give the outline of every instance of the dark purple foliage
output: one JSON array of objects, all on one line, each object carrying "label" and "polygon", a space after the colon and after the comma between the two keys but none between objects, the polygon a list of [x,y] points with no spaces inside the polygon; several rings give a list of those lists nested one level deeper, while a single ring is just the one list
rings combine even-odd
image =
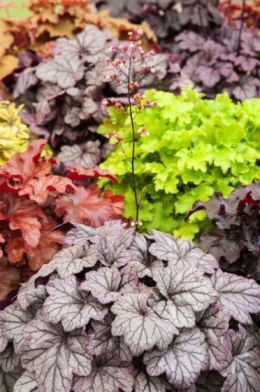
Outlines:
[{"label": "dark purple foliage", "polygon": [[222,23],[223,17],[217,9],[218,0],[119,0],[95,0],[95,3],[98,8],[108,8],[113,16],[120,17],[125,17],[132,22],[137,23],[145,21],[150,25],[158,38],[160,44],[163,49],[168,49],[172,47],[173,37],[179,32],[186,28],[206,33]]},{"label": "dark purple foliage", "polygon": [[257,182],[252,185],[241,187],[234,191],[227,199],[223,199],[222,194],[215,194],[207,203],[196,203],[191,213],[204,208],[208,217],[214,222],[214,226],[205,234],[201,237],[200,246],[204,251],[212,253],[220,262],[223,269],[227,271],[237,273],[247,277],[253,278],[260,282],[260,183]]},{"label": "dark purple foliage", "polygon": [[215,258],[196,247],[189,241],[174,238],[170,235],[155,231],[150,235],[143,235],[117,221],[113,221],[98,229],[78,224],[66,235],[67,246],[25,284],[20,288],[16,301],[0,312],[0,392],[34,392],[38,391],[47,392],[167,392],[250,392],[258,389],[260,375],[260,354],[259,335],[255,330],[251,316],[260,311],[260,287],[255,281],[224,272],[219,267]]},{"label": "dark purple foliage", "polygon": [[[239,27],[224,25],[220,28],[215,29],[211,36],[205,38],[200,34],[193,31],[184,31],[176,37],[177,47],[174,49],[179,56],[180,72],[174,75],[172,86],[173,90],[188,82],[211,97],[215,97],[216,94],[226,91],[236,100],[243,100],[260,96],[260,37],[258,32],[244,28],[241,35],[241,43],[239,39]],[[170,62],[176,63],[176,58],[172,61],[170,57]]]}]

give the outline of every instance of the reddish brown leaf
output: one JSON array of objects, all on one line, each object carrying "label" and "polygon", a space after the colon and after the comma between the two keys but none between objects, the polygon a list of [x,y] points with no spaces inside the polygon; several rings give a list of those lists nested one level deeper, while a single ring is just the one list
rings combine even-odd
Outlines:
[{"label": "reddish brown leaf", "polygon": [[22,236],[29,246],[35,246],[39,243],[41,224],[39,219],[46,216],[37,204],[25,198],[21,197],[18,198],[12,195],[3,195],[2,199],[4,200],[0,202],[0,220],[9,222],[9,226],[11,230],[21,230]]},{"label": "reddish brown leaf", "polygon": [[0,301],[5,299],[9,292],[17,288],[19,285],[21,281],[21,277],[19,271],[8,263],[6,259],[2,258],[0,260],[0,278],[1,276],[0,283]]},{"label": "reddish brown leaf", "polygon": [[29,265],[32,271],[36,271],[44,264],[48,263],[60,248],[60,244],[61,246],[64,242],[64,234],[59,230],[51,231],[56,224],[56,222],[50,219],[46,224],[42,226],[41,233],[40,241],[36,247],[32,247],[26,246],[26,249],[28,260]]},{"label": "reddish brown leaf", "polygon": [[34,179],[24,186],[22,190],[18,193],[21,195],[29,195],[30,199],[35,201],[38,203],[44,203],[47,199],[50,192],[56,192],[64,194],[67,190],[77,190],[70,179],[62,176],[52,175],[54,176],[48,176],[42,177],[38,179]]},{"label": "reddish brown leaf", "polygon": [[67,170],[67,174],[69,178],[75,181],[81,181],[87,179],[102,177],[107,178],[111,180],[117,184],[118,182],[117,178],[112,174],[108,171],[95,166],[90,168],[77,167],[70,169]]},{"label": "reddish brown leaf", "polygon": [[33,179],[48,175],[51,171],[53,160],[52,158],[46,159],[40,159],[42,153],[45,147],[47,142],[44,140],[39,139],[39,140],[33,142],[27,150],[23,153],[18,153],[13,156],[6,164],[1,167],[0,172],[0,178],[2,178],[1,186],[1,190],[4,190],[4,186],[6,187],[5,191],[14,190],[20,191],[25,186],[29,184]]},{"label": "reddish brown leaf", "polygon": [[9,263],[14,264],[20,263],[22,261],[25,251],[25,243],[22,237],[16,234],[10,238],[9,239],[5,248],[5,250],[7,254]]},{"label": "reddish brown leaf", "polygon": [[62,196],[56,200],[56,213],[59,217],[63,217],[65,222],[90,224],[90,226],[97,227],[102,225],[105,221],[118,218],[121,216],[123,209],[123,203],[124,199],[123,196],[115,196],[109,191],[105,192],[102,197],[98,188],[94,183],[86,189],[83,187],[78,187],[76,193]]}]

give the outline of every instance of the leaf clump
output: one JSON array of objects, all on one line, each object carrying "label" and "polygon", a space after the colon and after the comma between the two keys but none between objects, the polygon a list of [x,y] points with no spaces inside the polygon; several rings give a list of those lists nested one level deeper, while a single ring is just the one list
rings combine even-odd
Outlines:
[{"label": "leaf clump", "polygon": [[123,206],[123,196],[115,195],[107,189],[102,194],[95,183],[90,184],[90,180],[99,176],[107,176],[116,181],[108,172],[98,169],[90,171],[80,172],[75,168],[70,172],[65,173],[59,172],[58,162],[53,158],[41,156],[47,144],[45,140],[39,139],[31,144],[25,153],[17,153],[4,165],[0,167],[0,261],[1,275],[4,279],[1,283],[0,300],[4,299],[9,291],[16,288],[21,281],[27,280],[33,271],[37,271],[43,264],[48,263],[63,244],[67,225],[74,223],[88,224],[94,227],[101,225],[107,220],[121,217]]},{"label": "leaf clump", "polygon": [[221,264],[222,268],[227,271],[255,279],[260,282],[260,249],[259,242],[260,220],[260,185],[258,181],[250,185],[239,187],[226,198],[220,193],[215,193],[207,203],[199,202],[195,203],[191,213],[204,209],[208,217],[214,224],[200,239],[200,246],[204,251],[209,252],[214,255]]},{"label": "leaf clump", "polygon": [[[54,55],[44,60],[40,59],[35,64],[25,67],[23,71],[15,74],[14,79],[13,100],[24,103],[27,114],[25,118],[32,129],[36,128],[37,132],[44,134],[55,151],[60,152],[59,158],[67,166],[83,165],[83,167],[90,167],[97,164],[110,150],[107,139],[96,133],[96,128],[107,114],[104,98],[112,98],[118,95],[123,101],[126,96],[126,90],[114,83],[105,82],[106,71],[106,58],[114,59],[115,53],[109,49],[119,43],[108,30],[102,30],[92,24],[87,24],[82,32],[78,34],[72,40],[64,37],[55,40]],[[155,72],[150,78],[144,77],[144,73],[139,71],[139,78],[142,88],[146,88],[161,82],[167,74],[167,56],[162,54],[156,54],[153,58],[153,64],[149,65],[155,68]]]},{"label": "leaf clump", "polygon": [[[16,391],[41,391],[55,392],[61,389],[65,392],[96,392],[97,388],[111,392],[132,392],[151,391],[155,392],[209,390],[219,392],[231,390],[239,392],[241,384],[246,392],[259,381],[259,338],[254,329],[251,315],[260,311],[260,288],[255,281],[243,278],[233,284],[236,276],[220,270],[217,261],[212,257],[209,266],[200,261],[207,255],[188,241],[177,239],[169,235],[155,231],[150,235],[143,235],[117,221],[111,221],[96,229],[78,223],[66,236],[67,246],[57,253],[51,262],[40,269],[19,291],[16,301],[0,312],[0,377],[10,380]],[[239,295],[240,312],[236,314],[232,300],[234,296]],[[17,382],[14,375],[18,373],[20,377]]]}]

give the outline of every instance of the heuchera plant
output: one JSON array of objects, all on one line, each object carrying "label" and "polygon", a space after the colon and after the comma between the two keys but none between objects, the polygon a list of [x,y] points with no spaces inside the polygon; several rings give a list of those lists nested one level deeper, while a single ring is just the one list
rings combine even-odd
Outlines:
[{"label": "heuchera plant", "polygon": [[[81,168],[68,169],[66,175],[54,174],[53,169],[58,170],[57,161],[53,158],[42,158],[42,153],[46,145],[46,141],[38,140],[31,144],[26,152],[14,155],[6,164],[0,167],[0,268],[1,272],[0,299],[4,298],[7,291],[17,283],[17,276],[20,272],[20,280],[26,280],[32,271],[36,271],[44,264],[50,261],[53,256],[60,248],[63,243],[66,228],[65,223],[87,223],[94,227],[102,225],[106,220],[120,217],[123,209],[123,197],[114,195],[108,190],[101,194],[96,184],[87,185],[89,179],[101,176],[107,176],[115,181],[117,180],[107,172],[96,168],[85,170]],[[7,264],[14,264],[18,268],[17,272]]]},{"label": "heuchera plant", "polygon": [[[138,197],[141,201],[140,219],[145,229],[158,229],[191,239],[206,225],[205,215],[203,211],[195,213],[186,223],[184,219],[185,215],[197,200],[207,201],[215,191],[222,191],[225,198],[237,185],[250,183],[259,177],[259,167],[256,163],[259,159],[258,126],[258,119],[260,108],[260,101],[256,99],[247,100],[242,103],[233,103],[226,94],[218,95],[215,100],[204,99],[201,93],[185,88],[179,96],[169,93],[152,90],[147,92],[144,98],[158,104],[139,110],[138,106],[132,106],[134,132],[137,136],[135,146],[135,164],[136,186]],[[132,168],[129,159],[132,153],[132,125],[129,108],[125,107],[121,111],[112,106],[109,110],[110,119],[105,119],[99,130],[103,135],[117,133],[122,140],[101,166],[118,176],[119,184],[111,188],[126,196],[126,216],[135,216],[133,195],[131,189]]]},{"label": "heuchera plant", "polygon": [[214,34],[204,37],[192,31],[185,31],[176,37],[177,46],[175,51],[179,54],[180,62],[173,55],[170,59],[170,67],[174,76],[171,88],[174,90],[186,84],[189,84],[206,93],[209,97],[213,97],[217,94],[224,91],[228,92],[231,97],[237,100],[244,100],[248,98],[256,97],[260,97],[260,63],[259,59],[260,53],[260,38],[259,31],[250,30],[241,24],[234,26],[224,24],[213,32]]},{"label": "heuchera plant", "polygon": [[[108,28],[112,33],[114,37],[121,39],[125,37],[126,32],[137,28],[136,26],[124,19],[116,19],[110,16],[106,11],[98,12],[94,4],[86,0],[29,0],[27,3],[28,18],[11,19],[8,9],[18,5],[9,0],[1,0],[0,5],[1,9],[6,10],[6,17],[0,19],[0,32],[2,40],[0,50],[0,79],[11,73],[18,65],[18,61],[17,54],[23,50],[35,50],[40,55],[44,57],[52,56],[56,38],[65,37],[71,39],[85,28],[86,24],[90,23],[98,26],[101,28]],[[142,28],[146,31],[145,41],[147,44],[156,41],[156,37],[149,27],[147,23],[142,23]]]},{"label": "heuchera plant", "polygon": [[185,28],[188,28],[197,31],[203,30],[205,34],[223,22],[223,17],[217,8],[218,0],[134,0],[120,0],[120,4],[117,0],[95,0],[96,7],[108,7],[112,15],[117,17],[121,16],[125,17],[134,23],[139,23],[144,20],[149,24],[159,40],[160,46],[164,49],[172,48],[172,43],[174,36]]},{"label": "heuchera plant", "polygon": [[0,101],[0,165],[4,164],[9,158],[17,152],[23,152],[28,147],[30,132],[28,128],[22,121],[20,114],[23,106],[16,107],[14,103],[11,103],[7,101]]},{"label": "heuchera plant", "polygon": [[252,324],[251,315],[260,311],[260,287],[255,281],[221,271],[215,258],[197,248],[190,242],[156,231],[148,236],[140,234],[133,228],[126,228],[117,220],[97,229],[77,224],[66,236],[67,246],[61,251],[20,289],[16,301],[0,312],[0,386],[2,391],[82,392],[150,392],[197,391],[224,392],[257,391],[260,375],[260,354],[259,335]]},{"label": "heuchera plant", "polygon": [[[30,118],[28,122],[31,126],[43,128],[49,139],[50,143],[56,150],[65,145],[59,157],[64,164],[79,164],[86,167],[97,164],[107,151],[107,141],[95,133],[96,127],[101,121],[106,112],[106,107],[102,102],[103,98],[118,95],[125,99],[126,92],[118,89],[118,87],[104,81],[105,63],[106,57],[113,58],[114,53],[109,51],[110,46],[118,43],[108,31],[103,31],[92,25],[87,25],[83,32],[79,34],[72,41],[62,37],[56,41],[54,57],[46,60],[38,65],[27,67],[19,76],[13,92],[13,98],[24,103]],[[165,55],[155,55],[150,61],[150,66],[154,67],[156,73],[148,78],[143,76],[144,72],[139,72],[139,79],[142,87],[148,87],[166,76],[167,60]]]},{"label": "heuchera plant", "polygon": [[199,245],[203,250],[209,252],[214,255],[221,264],[222,268],[230,272],[234,272],[245,276],[254,278],[255,280],[260,281],[260,245],[259,241],[260,223],[260,183],[256,182],[251,185],[241,187],[237,189],[225,200],[221,193],[214,194],[207,203],[197,202],[191,212],[192,213],[201,209],[205,210],[208,217],[214,222],[214,226],[206,233],[201,237]]}]

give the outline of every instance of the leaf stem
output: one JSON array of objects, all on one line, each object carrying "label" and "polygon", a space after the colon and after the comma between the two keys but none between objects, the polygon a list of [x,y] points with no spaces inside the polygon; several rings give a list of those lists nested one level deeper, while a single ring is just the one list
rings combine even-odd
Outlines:
[{"label": "leaf stem", "polygon": [[135,157],[136,139],[133,116],[131,99],[130,86],[131,79],[131,75],[132,57],[133,52],[132,50],[130,57],[129,62],[127,90],[127,95],[130,114],[131,127],[132,131],[132,143],[131,164],[131,170],[132,186],[134,197],[136,214],[135,219],[137,223],[139,219],[139,211],[140,205],[138,201],[136,182],[135,173]]}]

